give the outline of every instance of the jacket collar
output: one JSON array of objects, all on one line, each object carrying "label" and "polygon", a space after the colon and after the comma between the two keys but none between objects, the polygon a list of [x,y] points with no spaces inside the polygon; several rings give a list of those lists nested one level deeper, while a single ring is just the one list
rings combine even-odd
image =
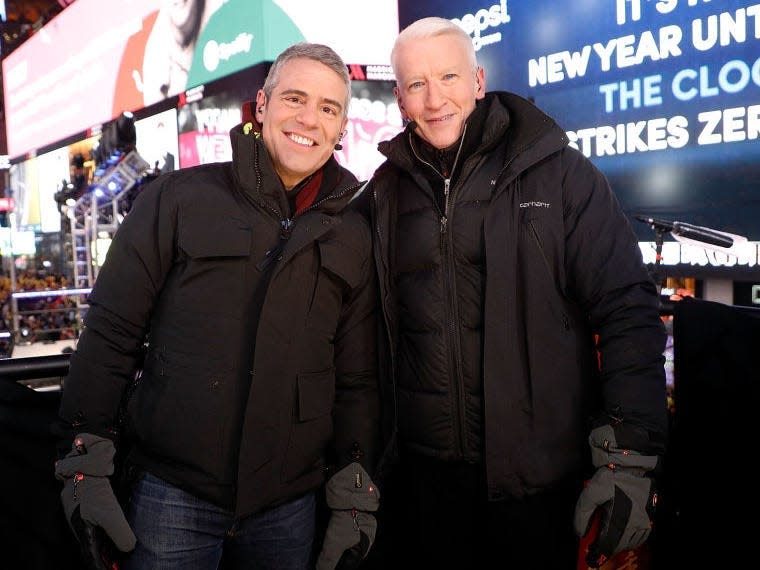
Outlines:
[{"label": "jacket collar", "polygon": [[[567,145],[568,140],[564,132],[554,120],[525,98],[509,92],[489,92],[483,100],[478,101],[477,109],[467,118],[468,132],[474,134],[480,133],[480,141],[476,143],[465,141],[470,154],[487,152],[504,141],[504,137],[509,137],[507,161],[515,160],[530,149],[529,158],[530,163],[542,159]],[[414,159],[409,146],[410,137],[416,137],[412,128],[408,125],[405,130],[387,142],[381,142],[378,146],[379,151],[387,157],[388,161],[405,170],[413,170],[415,166]]]},{"label": "jacket collar", "polygon": [[[256,201],[264,201],[275,207],[285,217],[292,215],[285,190],[276,172],[258,129],[247,122],[236,126],[229,132],[232,149],[232,160],[235,177],[241,190]],[[350,171],[339,165],[332,155],[322,167],[322,181],[313,204],[319,204],[320,210],[330,213],[339,211],[345,206],[359,187],[357,179]],[[310,177],[299,183],[299,187],[309,183]]]}]

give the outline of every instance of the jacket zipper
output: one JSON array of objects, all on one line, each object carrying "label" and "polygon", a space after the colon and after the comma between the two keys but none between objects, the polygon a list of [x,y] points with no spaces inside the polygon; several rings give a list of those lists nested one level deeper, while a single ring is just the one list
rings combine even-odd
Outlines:
[{"label": "jacket zipper", "polygon": [[[266,210],[271,213],[279,220],[280,226],[280,239],[278,243],[274,248],[267,250],[263,259],[258,262],[256,266],[258,270],[263,271],[270,267],[274,262],[279,261],[282,257],[282,252],[287,242],[290,238],[297,218],[305,213],[314,209],[329,200],[340,198],[350,191],[355,190],[362,186],[360,182],[359,184],[347,187],[337,194],[330,194],[315,202],[308,208],[298,216],[292,218],[284,217],[280,211],[273,207],[263,200],[255,200],[246,193],[243,193],[247,200],[262,207]],[[257,181],[256,186],[256,196],[261,196],[261,183],[262,177],[260,167],[258,160],[258,152],[254,144],[254,166]]]},{"label": "jacket zipper", "polygon": [[449,346],[452,346],[450,363],[458,415],[458,425],[456,431],[457,446],[460,453],[464,458],[465,452],[464,436],[465,416],[465,410],[461,347],[459,340],[458,328],[456,283],[451,235],[447,230],[448,222],[453,215],[454,205],[451,201],[451,180],[459,161],[467,128],[465,123],[455,159],[448,177],[443,176],[437,168],[420,157],[416,151],[410,134],[410,148],[417,159],[424,164],[429,165],[444,181],[444,211],[440,219],[440,246],[442,254],[445,289],[447,312],[447,326]]},{"label": "jacket zipper", "polygon": [[444,177],[437,168],[429,162],[420,157],[415,148],[413,143],[412,134],[409,134],[410,147],[417,160],[428,166],[443,179],[444,185],[444,211],[441,216],[440,220],[441,230],[441,234],[445,234],[447,229],[447,224],[450,213],[449,203],[451,178],[452,178],[458,163],[467,129],[467,125],[465,124],[460,140],[459,146],[449,177]]},{"label": "jacket zipper", "polygon": [[280,219],[280,238],[278,244],[273,248],[266,251],[264,257],[256,266],[259,271],[263,271],[272,265],[275,261],[279,261],[282,257],[282,252],[292,233],[292,228],[295,222],[294,219],[288,218]]}]

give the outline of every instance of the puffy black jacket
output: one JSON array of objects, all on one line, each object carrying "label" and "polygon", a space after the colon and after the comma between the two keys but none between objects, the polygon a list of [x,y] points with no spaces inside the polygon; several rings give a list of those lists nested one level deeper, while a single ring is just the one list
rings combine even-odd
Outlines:
[{"label": "puffy black jacket", "polygon": [[315,488],[323,482],[327,461],[350,462],[353,442],[359,442],[368,470],[373,462],[378,416],[375,299],[369,226],[361,215],[343,209],[359,187],[354,176],[330,159],[323,170],[322,186],[315,203],[305,212],[289,221],[288,200],[261,141],[237,128],[232,130],[233,162],[182,170],[163,175],[143,189],[117,232],[90,298],[91,306],[64,387],[60,415],[70,430],[112,435],[121,400],[139,365],[140,348],[148,340],[143,372],[128,405],[128,420],[136,442],[128,460],[192,493],[243,516]]},{"label": "puffy black jacket", "polygon": [[[569,147],[562,128],[528,101],[510,93],[492,93],[479,103],[487,113],[479,147],[465,159],[461,173],[450,189],[448,212],[441,216],[422,163],[412,151],[414,134],[408,129],[380,147],[388,160],[378,169],[368,190],[375,233],[375,255],[388,348],[386,363],[397,413],[389,429],[397,431],[400,446],[441,460],[484,459],[490,497],[521,496],[545,490],[589,468],[586,440],[591,417],[613,413],[648,430],[653,441],[664,441],[667,421],[663,361],[665,335],[658,309],[659,299],[629,224],[601,172],[577,150]],[[472,358],[482,358],[482,370],[472,363]],[[471,298],[480,289],[481,299]]]}]

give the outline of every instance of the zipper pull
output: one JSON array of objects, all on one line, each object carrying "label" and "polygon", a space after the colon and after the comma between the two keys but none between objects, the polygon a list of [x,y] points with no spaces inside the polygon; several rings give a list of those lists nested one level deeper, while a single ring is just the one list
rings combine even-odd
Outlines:
[{"label": "zipper pull", "polygon": [[280,221],[281,230],[280,231],[280,240],[277,246],[267,251],[264,257],[256,266],[259,271],[263,271],[269,267],[273,263],[280,260],[282,251],[285,243],[290,238],[295,221],[290,218],[285,218]]},{"label": "zipper pull", "polygon": [[446,233],[449,204],[450,187],[451,179],[446,177],[444,180],[444,213],[440,220],[441,228],[441,234]]},{"label": "zipper pull", "polygon": [[281,253],[283,249],[284,241],[285,240],[281,240],[279,244],[274,248],[269,250],[265,253],[265,257],[255,266],[260,271],[264,271],[272,264],[280,259],[281,259]]},{"label": "zipper pull", "polygon": [[451,179],[447,177],[444,181],[444,216],[448,218],[449,203],[450,191],[450,187]]}]

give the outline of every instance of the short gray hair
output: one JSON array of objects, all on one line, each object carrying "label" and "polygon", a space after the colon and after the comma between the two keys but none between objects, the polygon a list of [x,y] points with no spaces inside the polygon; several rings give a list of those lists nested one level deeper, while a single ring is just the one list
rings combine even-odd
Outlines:
[{"label": "short gray hair", "polygon": [[330,47],[322,44],[303,42],[292,45],[279,54],[270,68],[263,86],[264,93],[268,100],[279,82],[279,75],[283,66],[288,62],[295,59],[309,59],[323,64],[335,72],[342,80],[346,87],[346,99],[343,111],[344,118],[346,116],[351,97],[351,82],[347,66],[339,55]]},{"label": "short gray hair", "polygon": [[426,39],[446,35],[451,35],[457,37],[465,45],[472,63],[473,69],[477,70],[478,66],[472,39],[465,30],[450,20],[440,17],[427,17],[415,21],[400,32],[395,41],[391,54],[391,65],[396,76],[398,76],[396,56],[398,47],[406,41],[418,39]]}]

